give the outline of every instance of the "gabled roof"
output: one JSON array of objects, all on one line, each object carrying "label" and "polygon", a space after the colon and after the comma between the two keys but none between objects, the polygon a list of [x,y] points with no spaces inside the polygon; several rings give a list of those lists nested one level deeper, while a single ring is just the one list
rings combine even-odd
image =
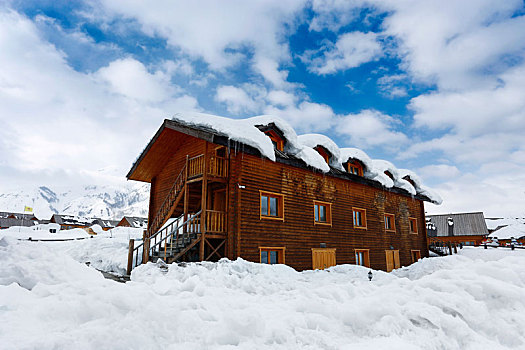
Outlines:
[{"label": "gabled roof", "polygon": [[23,213],[5,212],[0,212],[0,218],[10,218],[24,220],[38,220],[38,218],[32,213]]},{"label": "gabled roof", "polygon": [[[435,225],[438,237],[451,236],[487,235],[489,234],[485,221],[484,216],[482,212],[473,212],[471,213],[464,213],[433,215],[427,215],[426,218]],[[449,221],[454,224],[449,225]]]},{"label": "gabled roof", "polygon": [[124,216],[123,219],[118,222],[117,225],[124,221],[128,223],[130,227],[139,228],[147,228],[148,219],[143,217],[138,217]]},{"label": "gabled roof", "polygon": [[[261,116],[244,119],[233,119],[198,113],[177,114],[172,120],[165,120],[160,128],[136,161],[127,175],[127,179],[149,182],[158,174],[165,164],[169,161],[170,157],[188,137],[195,137],[209,142],[239,149],[246,153],[260,155],[274,161],[286,163],[296,166],[308,168],[335,176],[347,178],[373,186],[404,194],[437,204],[441,204],[441,197],[428,188],[423,186],[420,180],[414,181],[416,188],[409,181],[405,180],[393,165],[389,162],[372,160],[362,151],[356,152],[351,149],[339,149],[336,144],[325,135],[313,134],[298,136],[290,125],[280,118],[269,116]],[[359,180],[357,176],[345,172],[342,164],[347,162],[350,156],[362,162],[365,167],[365,172]],[[281,132],[285,141],[284,152],[276,151],[269,137],[264,134],[265,127],[277,129]],[[326,164],[324,158],[312,147],[321,146],[331,153],[330,164]],[[384,174],[385,169],[393,175],[393,180]],[[382,169],[381,165],[389,165]]]},{"label": "gabled roof", "polygon": [[103,228],[112,228],[116,227],[119,222],[119,220],[113,220],[96,218],[95,220],[91,223],[100,225]]},{"label": "gabled roof", "polygon": [[72,225],[81,226],[90,226],[94,223],[93,222],[94,219],[84,218],[71,215],[67,215],[53,214],[53,215],[50,221],[61,225],[69,225],[74,226]]}]

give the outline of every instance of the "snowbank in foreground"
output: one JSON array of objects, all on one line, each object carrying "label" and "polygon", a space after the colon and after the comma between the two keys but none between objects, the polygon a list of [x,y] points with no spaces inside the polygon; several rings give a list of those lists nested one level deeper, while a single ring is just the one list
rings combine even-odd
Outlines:
[{"label": "snowbank in foreground", "polygon": [[390,274],[374,270],[374,280],[369,283],[366,275],[369,270],[358,266],[342,265],[323,271],[298,272],[286,266],[267,266],[242,261],[194,264],[183,267],[171,265],[166,273],[150,263],[134,270],[131,283],[121,284],[101,278],[97,272],[60,253],[39,245],[3,239],[0,243],[0,342],[5,349],[31,348],[86,349],[104,348],[131,349],[171,348],[176,349],[364,349],[484,349],[523,348],[525,344],[525,288],[524,251],[463,249],[460,255],[424,260]]}]

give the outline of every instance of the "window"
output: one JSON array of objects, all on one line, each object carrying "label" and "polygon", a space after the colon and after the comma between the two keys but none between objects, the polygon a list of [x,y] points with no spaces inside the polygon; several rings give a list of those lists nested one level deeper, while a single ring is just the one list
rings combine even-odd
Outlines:
[{"label": "window", "polygon": [[385,228],[386,231],[391,231],[395,232],[395,215],[393,214],[384,214],[384,218]]},{"label": "window", "polygon": [[409,218],[409,221],[410,233],[415,234],[417,234],[418,233],[417,220],[416,218]]},{"label": "window", "polygon": [[421,257],[420,250],[411,250],[411,255],[413,264],[415,262],[416,262],[421,259]]},{"label": "window", "polygon": [[285,248],[283,247],[261,247],[259,248],[260,252],[260,262],[266,264],[284,264],[285,262]]},{"label": "window", "polygon": [[314,201],[314,223],[317,224],[324,224],[331,225],[331,203],[324,202],[318,201]]},{"label": "window", "polygon": [[354,228],[362,228],[366,229],[367,228],[366,223],[366,210],[357,208],[353,208],[353,222]]},{"label": "window", "polygon": [[361,164],[357,161],[350,161],[346,163],[347,171],[352,174],[359,176],[363,176],[363,168]]},{"label": "window", "polygon": [[283,151],[284,149],[284,142],[282,138],[274,131],[272,130],[268,130],[270,131],[266,131],[265,133],[271,140],[274,146],[274,148],[280,151]]},{"label": "window", "polygon": [[355,252],[356,265],[364,266],[366,267],[370,267],[369,256],[369,250],[367,249],[356,249]]},{"label": "window", "polygon": [[261,218],[266,218],[284,220],[284,205],[283,207],[284,200],[284,195],[268,192],[260,191],[260,214]]},{"label": "window", "polygon": [[326,163],[329,163],[329,153],[323,148],[325,147],[318,146],[314,148],[318,153],[322,156]]}]

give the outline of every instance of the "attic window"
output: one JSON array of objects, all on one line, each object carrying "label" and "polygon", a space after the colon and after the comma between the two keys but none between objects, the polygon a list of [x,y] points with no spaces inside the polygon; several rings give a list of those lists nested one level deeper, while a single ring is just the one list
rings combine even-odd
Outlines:
[{"label": "attic window", "polygon": [[391,179],[394,180],[394,178],[391,172],[387,171],[384,172],[385,174],[386,175]]},{"label": "attic window", "polygon": [[403,177],[403,179],[407,181],[415,188],[416,188],[415,182],[407,175],[408,176]]},{"label": "attic window", "polygon": [[363,167],[359,161],[354,160],[352,161],[348,161],[346,164],[346,169],[349,173],[360,176],[363,176]]},{"label": "attic window", "polygon": [[271,139],[271,140],[274,146],[274,148],[280,151],[283,151],[284,149],[284,140],[273,130],[269,130],[264,133]]},{"label": "attic window", "polygon": [[318,146],[314,148],[323,158],[326,162],[328,165],[329,161],[329,153],[323,148],[325,147]]}]

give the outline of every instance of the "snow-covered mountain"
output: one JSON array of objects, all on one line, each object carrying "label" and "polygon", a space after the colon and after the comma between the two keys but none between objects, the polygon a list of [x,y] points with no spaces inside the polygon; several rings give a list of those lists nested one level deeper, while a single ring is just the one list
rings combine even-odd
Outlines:
[{"label": "snow-covered mountain", "polygon": [[37,188],[12,190],[0,194],[0,211],[22,212],[25,206],[33,207],[36,217],[43,219],[49,219],[54,213],[61,214],[68,214],[87,217],[98,217],[106,219],[120,219],[124,216],[136,216],[147,217],[149,197],[149,184],[125,183],[121,185],[107,186],[90,185],[73,188],[51,187],[42,186]]}]

